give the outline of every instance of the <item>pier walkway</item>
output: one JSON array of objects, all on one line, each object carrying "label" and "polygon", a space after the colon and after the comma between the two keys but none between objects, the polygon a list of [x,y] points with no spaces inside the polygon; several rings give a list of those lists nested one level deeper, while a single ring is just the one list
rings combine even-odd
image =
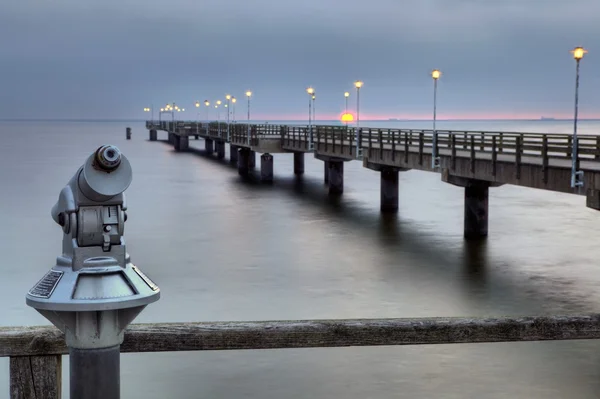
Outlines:
[{"label": "pier walkway", "polygon": [[488,188],[509,184],[586,196],[586,206],[600,211],[600,135],[579,135],[578,140],[578,170],[583,171],[583,186],[571,188],[573,136],[569,134],[554,134],[478,131],[459,131],[437,130],[437,152],[440,166],[432,167],[433,130],[407,129],[359,128],[357,135],[356,127],[315,125],[311,127],[294,125],[205,123],[186,121],[146,121],[150,141],[157,140],[158,130],[167,132],[169,141],[177,151],[187,151],[190,137],[204,138],[206,152],[225,158],[225,145],[230,144],[230,161],[237,164],[239,175],[246,175],[255,167],[256,152],[261,153],[261,179],[268,182],[273,180],[273,154],[294,153],[294,174],[304,174],[304,153],[313,153],[314,157],[324,162],[324,180],[329,185],[329,194],[342,194],[344,185],[344,162],[361,161],[364,167],[380,172],[381,190],[381,212],[395,212],[398,208],[398,173],[413,169],[440,173],[441,181],[465,188],[464,217],[464,235],[468,238],[480,238],[488,235]]}]

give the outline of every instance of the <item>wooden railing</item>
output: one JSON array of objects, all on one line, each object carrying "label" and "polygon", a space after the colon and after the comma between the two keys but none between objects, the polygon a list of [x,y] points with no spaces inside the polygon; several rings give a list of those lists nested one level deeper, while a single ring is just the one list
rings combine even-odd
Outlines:
[{"label": "wooden railing", "polygon": [[[502,132],[489,131],[437,130],[437,153],[448,155],[460,155],[464,152],[486,153],[493,157],[505,154],[542,158],[544,163],[551,159],[571,159],[573,150],[573,136],[569,134]],[[383,148],[404,152],[432,152],[434,131],[422,129],[391,129],[359,127],[359,141],[362,149],[370,152],[374,148]],[[281,138],[283,147],[308,150],[310,134],[309,127],[304,125],[288,125],[250,124],[250,145],[257,145],[260,138]],[[356,127],[315,125],[313,129],[313,141],[319,149],[323,145],[325,149],[348,146],[356,146]],[[578,160],[600,160],[600,135],[578,135]],[[205,135],[206,123],[175,121],[163,121],[158,124],[146,122],[147,128],[156,127],[166,131],[174,127],[182,128]],[[230,141],[235,144],[245,145],[248,141],[248,124],[230,124]],[[226,139],[227,122],[211,122],[208,136],[222,139]],[[355,153],[347,150],[349,156]]]},{"label": "wooden railing", "polygon": [[[176,351],[306,348],[363,346],[436,344],[563,340],[600,339],[600,315],[574,315],[567,316],[497,318],[378,319],[281,321],[147,324],[134,324],[127,328],[120,352],[153,352]],[[36,398],[41,399],[56,399],[61,397],[61,356],[68,353],[63,334],[54,327],[0,327],[0,357],[10,357],[10,399]]]}]

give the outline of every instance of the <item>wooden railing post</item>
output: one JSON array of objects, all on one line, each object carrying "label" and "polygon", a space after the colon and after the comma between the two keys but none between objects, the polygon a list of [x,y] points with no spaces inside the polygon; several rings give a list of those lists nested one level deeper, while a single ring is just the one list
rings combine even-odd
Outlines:
[{"label": "wooden railing post", "polygon": [[470,172],[473,173],[475,172],[475,137],[473,133],[470,137]]},{"label": "wooden railing post", "polygon": [[515,141],[516,139],[516,146],[515,144],[516,150],[515,158],[516,174],[516,180],[520,179],[521,158],[522,146],[522,135],[517,135]]},{"label": "wooden railing post", "polygon": [[24,356],[10,357],[10,399],[61,399],[62,370],[62,359],[61,355],[48,355],[46,356]]},{"label": "wooden railing post", "polygon": [[455,170],[456,166],[456,135],[452,134],[450,135],[451,151],[451,164],[452,170]]},{"label": "wooden railing post", "polygon": [[372,130],[373,129],[369,128],[368,133],[368,142],[369,140],[368,147],[368,156],[371,157],[372,151]]},{"label": "wooden railing post", "polygon": [[378,142],[380,149],[379,153],[380,161],[383,157],[383,140],[382,133],[381,129],[378,129]]},{"label": "wooden railing post", "polygon": [[425,133],[421,132],[419,134],[419,165],[422,165],[423,163],[423,156],[424,138],[424,134]]},{"label": "wooden railing post", "polygon": [[406,132],[404,134],[404,162],[405,164],[408,163],[409,142],[409,134],[410,133]]},{"label": "wooden railing post", "polygon": [[391,130],[391,135],[392,153],[392,161],[395,161],[395,157],[396,145],[394,130]]},{"label": "wooden railing post", "polygon": [[546,184],[548,180],[548,142],[547,135],[543,134],[542,145],[542,172],[543,174],[542,179],[544,184]]},{"label": "wooden railing post", "polygon": [[494,134],[492,137],[492,176],[496,177],[496,172],[497,154],[497,150],[496,137]]}]

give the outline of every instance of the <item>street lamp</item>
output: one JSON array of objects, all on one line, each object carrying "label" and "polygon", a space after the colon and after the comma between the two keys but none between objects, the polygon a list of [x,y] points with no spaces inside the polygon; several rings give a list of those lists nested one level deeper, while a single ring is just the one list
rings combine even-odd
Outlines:
[{"label": "street lamp", "polygon": [[433,140],[432,147],[433,145],[432,152],[432,169],[437,169],[440,165],[440,159],[437,153],[437,142],[436,119],[436,111],[437,89],[437,83],[442,73],[436,69],[432,71],[431,75],[434,81],[433,111]]},{"label": "street lamp", "polygon": [[314,103],[315,93],[315,89],[309,86],[306,90],[306,91],[309,95],[309,150],[312,150],[313,141],[312,122],[312,110],[311,108]]},{"label": "street lamp", "polygon": [[572,155],[571,187],[583,187],[583,171],[578,171],[578,143],[577,132],[578,110],[578,99],[579,81],[580,61],[588,51],[582,47],[577,47],[571,51],[576,62],[576,71],[575,94],[574,121],[573,146]]},{"label": "street lamp", "polygon": [[362,152],[361,143],[359,143],[359,111],[360,99],[359,95],[360,93],[360,89],[363,85],[364,83],[362,81],[358,80],[354,82],[357,92],[357,103],[356,124],[356,157],[359,158],[362,156]]},{"label": "street lamp", "polygon": [[231,101],[233,104],[232,117],[233,123],[236,123],[235,112],[235,104],[237,101],[235,97],[232,97]]},{"label": "street lamp", "polygon": [[221,100],[217,100],[216,103],[215,108],[217,109],[218,123],[218,134],[220,138],[220,111],[218,107],[222,103]]},{"label": "street lamp", "polygon": [[250,134],[251,130],[250,129],[250,100],[252,95],[252,91],[248,91],[245,93],[247,97],[247,118],[248,122],[247,139],[247,145],[250,145]]},{"label": "street lamp", "polygon": [[151,112],[151,121],[153,124],[153,105],[150,107],[148,107],[144,108],[144,112]]},{"label": "street lamp", "polygon": [[229,141],[230,133],[230,111],[229,109],[230,101],[232,97],[231,95],[227,94],[225,97],[227,101],[227,103],[225,106],[227,109],[227,141]]},{"label": "street lamp", "polygon": [[[345,92],[344,94],[345,100],[345,109],[344,114],[347,114],[348,112],[348,101],[350,94],[349,92]],[[346,125],[347,127],[348,123],[346,120]]]},{"label": "street lamp", "polygon": [[207,99],[206,101],[205,99],[204,104],[206,107],[206,135],[210,134],[209,133],[209,109],[210,103]]}]

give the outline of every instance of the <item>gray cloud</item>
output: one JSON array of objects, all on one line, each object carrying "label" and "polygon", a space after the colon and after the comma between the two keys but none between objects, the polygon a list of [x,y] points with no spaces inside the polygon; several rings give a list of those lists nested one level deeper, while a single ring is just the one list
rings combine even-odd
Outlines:
[{"label": "gray cloud", "polygon": [[306,85],[313,85],[317,91],[317,115],[335,115],[343,109],[343,91],[352,89],[352,82],[359,77],[366,82],[361,92],[361,114],[368,116],[429,116],[432,90],[430,70],[438,67],[444,72],[439,86],[440,115],[447,116],[571,114],[575,65],[567,51],[580,44],[591,50],[582,63],[581,113],[598,115],[600,80],[597,70],[600,4],[597,0],[506,0],[502,1],[466,0],[318,0],[288,1],[256,0],[147,2],[139,0],[80,2],[69,0],[46,2],[23,0],[4,5],[0,18],[0,72],[4,81],[0,103],[0,117],[95,117],[122,118],[147,116],[140,111],[146,105],[175,101],[191,109],[193,101],[222,98],[228,92],[241,98],[248,88],[255,92],[252,109],[259,118],[305,115],[307,106]]}]

